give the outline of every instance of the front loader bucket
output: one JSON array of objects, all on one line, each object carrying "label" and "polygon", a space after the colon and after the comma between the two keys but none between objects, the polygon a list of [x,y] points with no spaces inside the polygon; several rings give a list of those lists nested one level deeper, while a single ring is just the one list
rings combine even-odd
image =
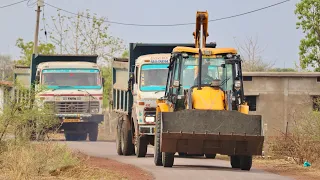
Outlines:
[{"label": "front loader bucket", "polygon": [[163,112],[162,114],[161,127],[162,125],[161,134],[161,152],[181,152],[191,154],[215,154],[215,153],[227,155],[261,155],[264,140],[264,136],[262,134],[262,121],[260,115],[248,115],[235,111],[196,110],[181,110],[183,111],[171,112]]}]

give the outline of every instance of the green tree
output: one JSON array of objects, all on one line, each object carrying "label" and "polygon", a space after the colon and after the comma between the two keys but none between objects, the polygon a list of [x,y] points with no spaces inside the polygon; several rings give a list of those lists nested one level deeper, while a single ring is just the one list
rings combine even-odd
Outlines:
[{"label": "green tree", "polygon": [[0,80],[8,81],[12,80],[13,70],[13,65],[14,61],[13,63],[11,56],[5,55],[1,55],[0,53]]},{"label": "green tree", "polygon": [[120,57],[125,58],[129,58],[129,52],[130,51],[126,50],[122,53],[122,56]]},{"label": "green tree", "polygon": [[294,69],[292,68],[273,68],[268,71],[272,72],[298,72]]},{"label": "green tree", "polygon": [[301,28],[305,36],[302,40],[301,38],[299,49],[300,49],[299,56],[300,54],[300,64],[303,69],[305,69],[309,66],[315,68],[315,71],[320,71],[319,62],[320,64],[320,6],[320,0],[302,0],[296,4],[296,8],[295,13],[298,18],[298,22],[296,23],[297,29]]},{"label": "green tree", "polygon": [[59,53],[76,54],[97,54],[99,57],[100,63],[105,63],[109,64],[114,56],[119,55],[124,51],[123,41],[119,38],[112,36],[109,30],[110,25],[106,23],[107,18],[103,17],[98,18],[96,14],[92,15],[88,10],[85,12],[79,12],[77,16],[66,16],[61,14],[59,9],[57,16],[52,16],[51,18],[53,26],[47,25],[51,29],[49,35],[51,42],[56,45]]},{"label": "green tree", "polygon": [[[33,52],[34,41],[27,42],[23,42],[25,41],[21,38],[18,38],[16,42],[16,46],[21,49],[21,54],[20,59],[16,61],[17,64],[22,65],[30,66],[31,61]],[[55,47],[53,44],[49,43],[40,43],[38,46],[39,55],[40,54],[54,54],[55,52]]]}]

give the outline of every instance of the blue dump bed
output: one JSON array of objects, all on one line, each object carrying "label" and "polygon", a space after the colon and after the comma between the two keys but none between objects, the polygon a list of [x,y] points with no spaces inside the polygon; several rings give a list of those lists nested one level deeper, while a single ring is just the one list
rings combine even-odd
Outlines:
[{"label": "blue dump bed", "polygon": [[[112,92],[113,90],[112,96],[112,100],[113,108],[115,112],[127,114],[131,113],[133,101],[133,96],[128,90],[128,83],[130,72],[133,72],[136,59],[141,55],[161,53],[171,53],[173,49],[177,46],[181,46],[194,47],[194,44],[182,44],[184,43],[176,44],[155,44],[133,43],[129,43],[129,59],[121,58],[114,58],[112,65],[112,75],[113,83]],[[206,47],[215,47],[215,44],[207,44]]]}]

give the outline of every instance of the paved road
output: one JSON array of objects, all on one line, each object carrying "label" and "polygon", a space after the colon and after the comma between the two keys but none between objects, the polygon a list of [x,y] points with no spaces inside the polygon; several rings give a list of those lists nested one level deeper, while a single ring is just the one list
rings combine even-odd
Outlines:
[{"label": "paved road", "polygon": [[171,168],[158,167],[154,165],[153,160],[153,151],[152,147],[148,148],[148,153],[147,157],[143,158],[138,158],[135,156],[117,156],[115,148],[115,143],[111,142],[66,142],[69,147],[73,149],[78,150],[86,154],[91,156],[107,158],[119,161],[120,162],[134,165],[150,172],[152,172],[156,179],[163,180],[179,179],[182,180],[210,180],[214,179],[225,180],[288,180],[291,178],[284,177],[274,174],[269,173],[256,169],[251,169],[251,171],[243,171],[239,170],[231,169],[228,161],[196,158],[175,158],[174,166]]}]

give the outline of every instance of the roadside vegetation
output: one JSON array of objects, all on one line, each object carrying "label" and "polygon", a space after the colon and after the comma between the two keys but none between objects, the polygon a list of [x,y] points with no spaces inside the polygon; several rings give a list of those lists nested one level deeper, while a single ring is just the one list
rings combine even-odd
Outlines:
[{"label": "roadside vegetation", "polygon": [[[34,102],[29,97],[41,91],[31,91],[16,83],[13,91],[6,91],[4,100],[5,104],[1,110],[0,117],[0,179],[124,179],[121,175],[101,168],[95,168],[87,165],[87,159],[71,151],[65,145],[43,140],[48,140],[48,133],[54,133],[60,122],[54,117],[50,106],[45,106],[40,102]],[[25,98],[14,99],[11,93],[19,94]]]}]

